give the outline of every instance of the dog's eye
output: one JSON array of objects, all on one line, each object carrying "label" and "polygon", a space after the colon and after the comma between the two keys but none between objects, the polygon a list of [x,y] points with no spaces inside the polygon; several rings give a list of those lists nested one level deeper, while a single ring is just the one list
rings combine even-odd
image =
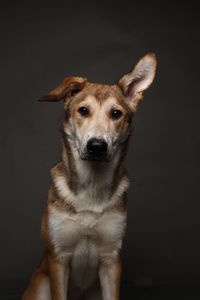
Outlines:
[{"label": "dog's eye", "polygon": [[78,111],[82,116],[87,117],[89,116],[89,112],[88,108],[84,107],[80,107],[78,110]]},{"label": "dog's eye", "polygon": [[122,112],[119,110],[117,109],[113,109],[115,110],[112,110],[110,114],[111,118],[115,120],[119,119],[122,115]]}]

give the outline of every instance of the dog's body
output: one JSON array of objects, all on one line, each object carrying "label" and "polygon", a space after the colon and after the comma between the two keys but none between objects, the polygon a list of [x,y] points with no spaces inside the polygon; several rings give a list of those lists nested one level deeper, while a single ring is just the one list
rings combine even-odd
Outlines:
[{"label": "dog's body", "polygon": [[[30,284],[22,300],[61,300],[92,299],[115,300],[119,299],[121,266],[120,251],[126,227],[126,204],[125,197],[128,184],[128,180],[122,165],[131,130],[131,119],[144,90],[152,83],[155,74],[156,64],[155,56],[151,54],[140,60],[133,71],[123,76],[117,84],[111,86],[98,84],[88,83],[86,79],[78,77],[67,77],[60,86],[42,99],[44,101],[56,101],[65,98],[65,117],[63,122],[62,159],[51,171],[52,183],[49,191],[47,204],[43,215],[42,232],[45,243],[45,253],[39,268],[35,271]],[[101,286],[101,294],[94,294]],[[83,292],[84,298],[79,298]]]}]

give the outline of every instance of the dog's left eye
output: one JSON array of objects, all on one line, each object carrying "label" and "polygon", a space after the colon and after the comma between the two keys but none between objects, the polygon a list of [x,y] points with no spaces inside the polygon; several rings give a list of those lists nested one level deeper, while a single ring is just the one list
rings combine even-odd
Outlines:
[{"label": "dog's left eye", "polygon": [[87,117],[89,116],[89,109],[86,107],[79,107],[78,111],[82,116]]},{"label": "dog's left eye", "polygon": [[112,110],[110,114],[111,118],[115,120],[119,119],[122,115],[122,112],[119,110],[117,109],[113,109],[115,110]]}]

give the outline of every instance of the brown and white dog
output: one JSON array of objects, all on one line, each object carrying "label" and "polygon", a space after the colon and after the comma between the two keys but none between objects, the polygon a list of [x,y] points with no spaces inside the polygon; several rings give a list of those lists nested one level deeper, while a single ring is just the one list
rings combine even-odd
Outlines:
[{"label": "brown and white dog", "polygon": [[[129,182],[123,167],[123,161],[131,131],[131,120],[144,90],[148,88],[154,79],[156,68],[156,58],[154,54],[146,54],[136,65],[132,71],[124,75],[116,84],[110,85],[90,83],[83,77],[68,77],[54,90],[39,100],[44,101],[58,101],[64,99],[65,116],[63,121],[62,150],[62,159],[51,171],[52,183],[49,190],[47,204],[43,214],[42,227],[42,233],[45,244],[45,253],[40,265],[33,275],[29,286],[24,295],[22,300],[41,300],[92,299],[119,300],[121,266],[120,251],[125,233],[127,212],[126,211],[125,197]],[[96,287],[99,288],[99,297],[96,293]]]}]

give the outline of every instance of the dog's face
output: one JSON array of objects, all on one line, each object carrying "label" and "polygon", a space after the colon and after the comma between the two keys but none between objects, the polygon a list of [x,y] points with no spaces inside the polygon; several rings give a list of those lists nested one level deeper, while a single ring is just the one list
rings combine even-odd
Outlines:
[{"label": "dog's face", "polygon": [[64,133],[77,150],[81,159],[95,161],[110,161],[121,147],[121,144],[125,143],[130,133],[130,126],[132,117],[139,101],[142,97],[142,92],[150,85],[154,78],[156,67],[156,60],[155,55],[150,54],[142,58],[131,72],[126,74],[114,85],[106,85],[93,83],[89,83],[85,78],[77,77],[69,77],[64,80],[63,83],[50,93],[40,99],[43,101],[57,101],[64,98],[65,118],[63,124]]},{"label": "dog's face", "polygon": [[81,158],[85,160],[110,161],[116,152],[120,145],[122,143],[126,140],[130,130],[130,123],[132,115],[132,112],[125,100],[119,87],[115,85],[111,86],[90,83],[86,83],[85,87],[79,93],[66,103],[65,107],[67,119],[64,123],[64,131],[67,135],[78,151]]}]

